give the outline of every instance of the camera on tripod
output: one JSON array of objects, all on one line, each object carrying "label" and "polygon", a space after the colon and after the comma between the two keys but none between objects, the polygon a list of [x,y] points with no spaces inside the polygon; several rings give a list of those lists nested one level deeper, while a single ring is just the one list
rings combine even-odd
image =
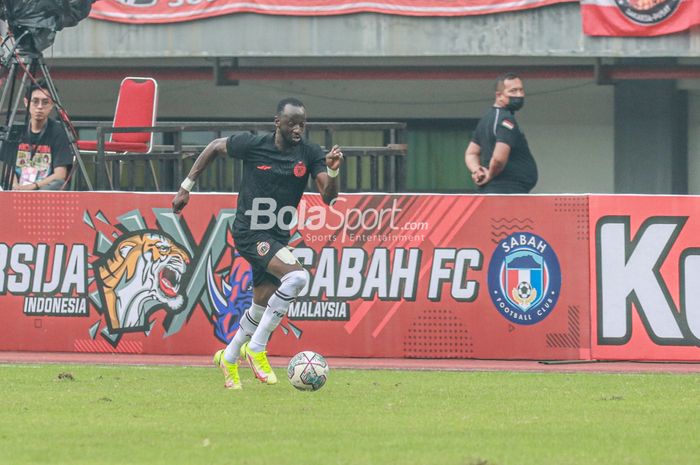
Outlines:
[{"label": "camera on tripod", "polygon": [[0,19],[6,21],[10,30],[16,39],[18,48],[26,53],[34,54],[39,53],[53,44],[57,32],[66,27],[71,27],[77,25],[79,21],[87,17],[95,0],[0,0]]},{"label": "camera on tripod", "polygon": [[[63,109],[48,69],[43,60],[42,51],[51,46],[55,39],[56,33],[66,27],[76,26],[80,21],[89,15],[92,5],[97,0],[0,0],[0,20],[7,22],[7,36],[2,40],[3,56],[0,62],[0,115],[6,116],[0,123],[0,182],[0,187],[7,190],[12,186],[17,156],[17,144],[27,131],[28,115],[22,123],[16,118],[20,102],[28,97],[30,85],[43,78],[45,82],[45,91],[55,105],[60,117],[59,120],[68,138],[71,152],[84,171],[82,160],[76,144],[75,132],[66,113]],[[92,188],[88,180],[88,189]]]}]

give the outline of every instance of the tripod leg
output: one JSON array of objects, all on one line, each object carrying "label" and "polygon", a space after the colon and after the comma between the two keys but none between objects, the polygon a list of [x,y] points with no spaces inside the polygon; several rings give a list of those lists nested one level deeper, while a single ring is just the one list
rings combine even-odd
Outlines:
[{"label": "tripod leg", "polygon": [[80,152],[75,143],[71,143],[71,147],[74,156],[74,160],[77,161],[79,168],[89,190],[93,190],[93,186],[88,173]]},{"label": "tripod leg", "polygon": [[[2,93],[2,97],[0,99],[0,108],[4,108],[7,99],[12,100],[13,96],[15,77],[18,65],[15,59],[13,57],[6,79],[5,79]],[[7,117],[9,118],[10,114],[8,112]]]},{"label": "tripod leg", "polygon": [[[22,100],[25,96],[25,88],[27,81],[27,72],[22,74],[21,82],[18,91],[16,87],[16,80],[18,76],[18,58],[13,56],[11,59],[11,68],[5,81],[1,99],[3,105],[7,102],[6,124],[2,129],[2,138],[0,138],[0,154],[3,157],[4,165],[3,175],[1,180],[3,189],[12,190],[15,173],[15,167],[17,155],[17,148],[13,142],[19,142],[19,137],[15,131],[15,121],[19,105]],[[28,123],[28,111],[25,117],[25,127]],[[32,63],[30,62],[30,71],[32,68]]]},{"label": "tripod leg", "polygon": [[[2,161],[2,167],[0,179],[0,188],[7,190],[11,189],[12,185],[12,178],[14,171],[14,167],[16,154],[13,156],[7,152],[11,150],[10,144],[8,144],[11,132],[11,128],[6,126],[2,128],[2,137],[0,137],[0,161]],[[12,100],[12,92],[14,89],[14,82],[17,65],[14,59],[8,69],[7,75],[3,85],[2,96],[0,99],[0,109],[4,108],[7,99]],[[10,115],[9,108],[7,114],[8,120]]]}]

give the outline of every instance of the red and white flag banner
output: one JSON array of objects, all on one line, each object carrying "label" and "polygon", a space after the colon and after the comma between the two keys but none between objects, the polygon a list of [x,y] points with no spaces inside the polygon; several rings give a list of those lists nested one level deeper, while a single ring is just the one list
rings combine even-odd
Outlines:
[{"label": "red and white flag banner", "polygon": [[670,34],[685,31],[696,25],[700,25],[700,0],[581,0],[581,6],[584,34],[594,36],[656,36]]},{"label": "red and white flag banner", "polygon": [[406,16],[460,16],[479,15],[536,8],[561,3],[571,2],[576,0],[381,0],[369,1],[347,0],[162,0],[100,0],[92,6],[90,18],[127,23],[167,23],[187,21],[236,13],[252,13],[272,15],[305,16],[325,16],[361,13],[376,13]]}]

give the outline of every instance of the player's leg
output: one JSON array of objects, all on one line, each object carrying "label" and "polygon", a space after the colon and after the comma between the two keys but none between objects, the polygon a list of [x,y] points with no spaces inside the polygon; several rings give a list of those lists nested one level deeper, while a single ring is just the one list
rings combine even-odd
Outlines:
[{"label": "player's leg", "polygon": [[259,325],[252,337],[249,346],[251,350],[256,351],[264,350],[272,333],[278,326],[286,314],[290,305],[297,297],[308,282],[307,273],[296,260],[287,247],[279,250],[268,266],[268,272],[280,279],[280,285],[270,297],[266,308]]},{"label": "player's leg", "polygon": [[[242,348],[243,344],[249,341],[265,311],[266,305],[257,304],[254,297],[252,304],[244,313],[239,323],[239,327],[234,336],[225,349],[218,351],[214,357],[214,363],[221,369],[224,374],[225,382],[225,387],[231,389],[238,389],[242,388],[238,371],[240,357],[245,357]],[[270,283],[266,283],[262,286],[269,288],[264,293],[269,293],[267,298],[275,291],[276,285]],[[266,302],[266,299],[260,301]]]},{"label": "player's leg", "polygon": [[308,282],[307,273],[286,247],[282,247],[275,254],[268,264],[267,271],[270,275],[277,277],[280,282],[275,292],[269,297],[268,304],[257,328],[253,334],[249,343],[244,346],[246,357],[258,379],[269,384],[275,384],[278,380],[269,365],[266,355],[266,347],[271,335],[278,326],[286,314],[291,303],[296,299]]},{"label": "player's leg", "polygon": [[[239,375],[239,357],[245,357],[242,347],[249,340],[259,324],[267,305],[269,298],[277,289],[279,282],[274,276],[269,275],[257,260],[251,260],[243,256],[251,264],[253,277],[253,298],[250,307],[244,312],[239,323],[239,327],[234,336],[225,349],[217,351],[214,357],[214,364],[224,373],[225,387],[229,389],[241,389],[242,385]],[[250,256],[245,249],[245,245],[238,248],[240,253],[242,248],[244,254]]]},{"label": "player's leg", "polygon": [[253,296],[251,305],[243,314],[239,322],[239,328],[225,350],[224,357],[227,361],[232,363],[238,361],[240,357],[244,357],[241,348],[244,343],[249,341],[259,324],[267,305],[268,300],[278,287],[279,283],[275,277],[268,275],[264,268],[256,264],[252,265]]},{"label": "player's leg", "polygon": [[[224,357],[229,363],[237,362],[242,355],[241,348],[244,343],[249,341],[258,326],[267,305],[261,305],[253,301],[251,306],[246,310],[240,320],[239,327],[234,336],[226,348],[224,353]],[[270,290],[274,293],[274,287]]]}]

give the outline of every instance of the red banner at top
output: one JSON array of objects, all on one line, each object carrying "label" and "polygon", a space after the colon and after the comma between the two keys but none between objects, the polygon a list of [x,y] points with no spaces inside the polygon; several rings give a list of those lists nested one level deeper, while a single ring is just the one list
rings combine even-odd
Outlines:
[{"label": "red banner at top", "polygon": [[581,0],[583,28],[585,34],[595,36],[654,36],[670,34],[684,31],[700,23],[700,0]]},{"label": "red banner at top", "polygon": [[252,13],[272,15],[305,16],[324,16],[360,13],[377,13],[407,16],[458,16],[479,15],[535,8],[560,3],[570,2],[575,0],[384,0],[368,1],[346,0],[160,0],[100,0],[93,5],[90,18],[127,23],[166,23],[187,21],[235,13]]}]

